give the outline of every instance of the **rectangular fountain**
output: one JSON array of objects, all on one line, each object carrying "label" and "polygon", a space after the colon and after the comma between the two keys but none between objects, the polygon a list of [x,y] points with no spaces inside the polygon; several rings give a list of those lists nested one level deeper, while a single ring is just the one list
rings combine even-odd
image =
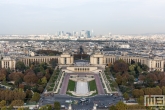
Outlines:
[{"label": "rectangular fountain", "polygon": [[84,95],[88,93],[89,92],[88,87],[88,83],[85,81],[86,82],[82,81],[77,81],[76,90],[76,94],[79,94]]}]

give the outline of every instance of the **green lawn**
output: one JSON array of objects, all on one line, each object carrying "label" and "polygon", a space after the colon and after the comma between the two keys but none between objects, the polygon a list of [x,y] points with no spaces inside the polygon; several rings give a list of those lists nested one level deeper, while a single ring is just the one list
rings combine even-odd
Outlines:
[{"label": "green lawn", "polygon": [[74,91],[75,87],[75,83],[76,85],[75,81],[69,80],[68,86],[67,90]]},{"label": "green lawn", "polygon": [[97,93],[97,88],[95,80],[93,80],[89,82],[90,91],[92,91],[96,90]]}]

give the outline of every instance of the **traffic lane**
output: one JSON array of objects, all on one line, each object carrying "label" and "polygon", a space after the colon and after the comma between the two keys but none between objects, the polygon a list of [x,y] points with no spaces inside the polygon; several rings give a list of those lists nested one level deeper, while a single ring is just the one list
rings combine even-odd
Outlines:
[{"label": "traffic lane", "polygon": [[[99,95],[94,97],[88,98],[85,99],[90,99],[89,107],[87,104],[86,107],[88,108],[94,105],[94,103],[93,105],[94,101],[100,101],[100,102],[105,104],[105,106],[108,106],[110,104],[116,104],[119,100],[120,102],[120,100],[122,97],[111,96]],[[59,101],[61,104],[66,105],[68,104],[64,101],[69,100],[76,100],[80,101],[78,100],[82,98],[77,98],[73,97],[60,95],[57,95],[53,97],[47,97],[43,98],[43,103],[40,105],[52,104],[56,101]],[[77,105],[73,105],[74,108],[78,108]]]}]

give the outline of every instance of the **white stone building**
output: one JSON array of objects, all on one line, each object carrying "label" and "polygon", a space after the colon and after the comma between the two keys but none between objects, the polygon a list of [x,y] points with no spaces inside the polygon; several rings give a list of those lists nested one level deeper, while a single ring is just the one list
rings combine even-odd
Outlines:
[{"label": "white stone building", "polygon": [[[139,56],[117,55],[106,55],[100,52],[98,52],[96,53],[91,55],[90,58],[90,65],[100,65],[104,66],[110,63],[112,64],[117,60],[121,59],[128,63],[131,63],[131,61],[138,62],[142,64],[146,64],[149,68],[151,71],[156,70],[160,71],[164,71],[164,67],[165,61],[163,58],[159,57],[152,58],[144,56]],[[26,66],[28,66],[33,62],[40,62],[38,63],[44,62],[49,63],[51,59],[55,59],[57,60],[59,65],[67,66],[71,65],[70,66],[74,64],[74,58],[71,54],[67,53],[64,53],[58,56],[42,56],[24,57],[19,58],[17,59],[25,63]],[[15,69],[16,60],[9,57],[6,57],[1,60],[1,64],[2,68],[6,68]]]}]

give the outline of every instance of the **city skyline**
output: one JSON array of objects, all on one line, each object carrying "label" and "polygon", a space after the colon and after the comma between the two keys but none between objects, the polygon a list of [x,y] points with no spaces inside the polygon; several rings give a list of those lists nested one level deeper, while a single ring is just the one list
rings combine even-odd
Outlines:
[{"label": "city skyline", "polygon": [[94,30],[94,35],[104,35],[110,32],[113,34],[134,34],[157,33],[165,33],[164,29],[165,27],[165,20],[164,22],[165,17],[164,13],[163,13],[165,9],[164,4],[165,6],[165,1],[147,0],[143,1],[133,0],[135,1],[129,0],[103,0],[105,1],[97,0],[88,0],[78,1],[74,0],[66,1],[68,0],[56,1],[50,0],[49,2],[42,0],[23,0],[25,1],[18,0],[12,1],[8,0],[4,1],[0,0],[0,12],[1,16],[0,25],[1,25],[0,30],[0,34],[45,34],[49,33],[50,34],[54,34],[58,31],[72,32],[75,31],[87,30],[91,31]]}]

